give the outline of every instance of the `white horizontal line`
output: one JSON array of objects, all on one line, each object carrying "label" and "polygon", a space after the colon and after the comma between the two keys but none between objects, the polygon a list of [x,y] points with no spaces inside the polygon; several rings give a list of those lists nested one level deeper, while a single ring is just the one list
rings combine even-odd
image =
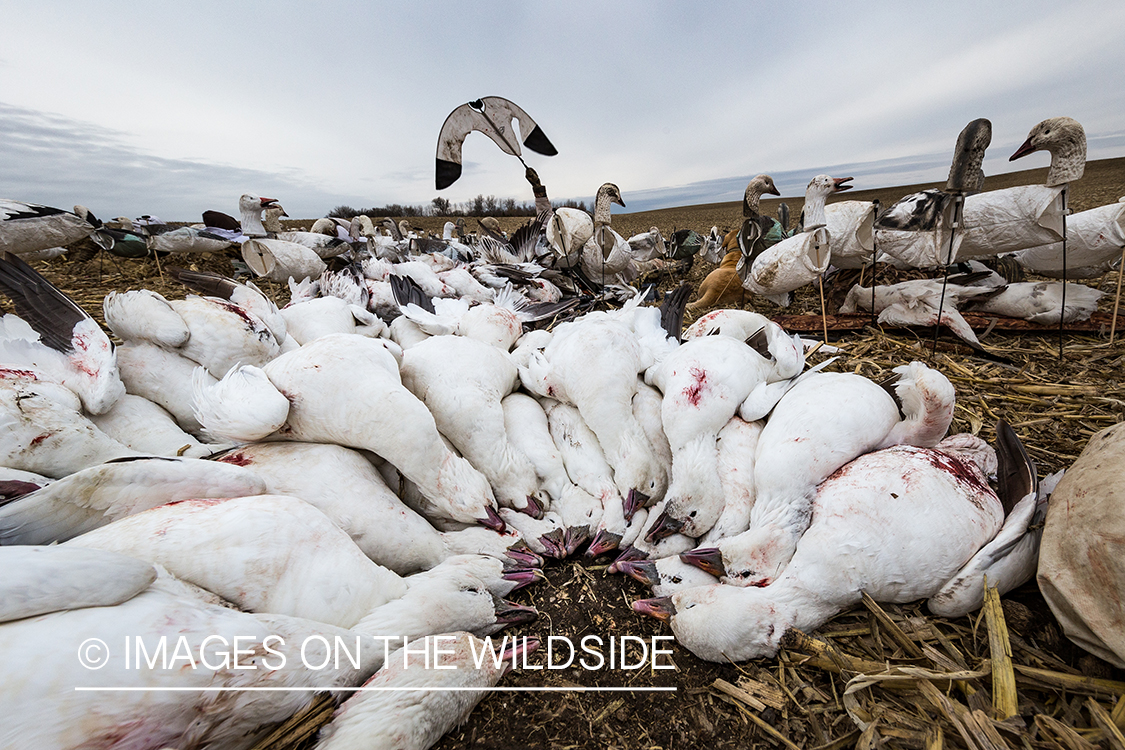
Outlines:
[{"label": "white horizontal line", "polygon": [[75,687],[74,691],[111,692],[279,692],[330,692],[389,691],[418,692],[422,691],[443,692],[475,691],[480,692],[676,692],[678,687],[551,687],[547,686],[531,687],[377,687],[150,687]]}]

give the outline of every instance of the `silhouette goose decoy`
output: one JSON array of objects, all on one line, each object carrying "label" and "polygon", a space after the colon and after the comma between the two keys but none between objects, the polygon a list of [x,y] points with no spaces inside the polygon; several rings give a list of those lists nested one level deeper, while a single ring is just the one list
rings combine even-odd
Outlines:
[{"label": "silhouette goose decoy", "polygon": [[516,135],[512,122],[518,122],[522,144],[533,151],[548,156],[555,156],[558,152],[542,130],[529,115],[516,104],[505,98],[489,96],[461,105],[452,111],[445,121],[439,134],[436,163],[436,189],[441,190],[451,185],[462,175],[462,146],[467,135],[473,131],[481,132],[494,141],[504,152],[517,157],[527,167],[522,158],[520,146],[521,141]]}]

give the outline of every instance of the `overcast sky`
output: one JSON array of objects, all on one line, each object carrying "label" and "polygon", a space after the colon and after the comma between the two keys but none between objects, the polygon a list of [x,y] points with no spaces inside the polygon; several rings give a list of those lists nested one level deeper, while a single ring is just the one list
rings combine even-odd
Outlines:
[{"label": "overcast sky", "polygon": [[[0,2],[0,197],[68,207],[81,202],[100,216],[155,214],[171,220],[194,220],[207,208],[237,214],[237,197],[245,192],[279,199],[293,217],[319,217],[337,205],[427,204],[433,197],[437,132],[453,107],[485,95],[507,96],[532,115],[560,152],[555,158],[525,153],[555,200],[589,197],[606,180],[619,184],[629,210],[739,199],[749,176],[771,172],[786,196],[801,194],[809,178],[821,172],[854,172],[858,189],[945,178],[957,134],[972,118],[989,117],[994,127],[986,173],[1045,166],[1046,153],[1006,162],[1036,122],[1064,114],[1081,121],[1090,139],[1090,158],[1125,156],[1125,2],[1098,2],[760,2],[499,2],[487,0],[452,2],[159,2]],[[457,204],[480,194],[532,200],[520,163],[478,133],[465,140],[463,176],[440,194]]]}]

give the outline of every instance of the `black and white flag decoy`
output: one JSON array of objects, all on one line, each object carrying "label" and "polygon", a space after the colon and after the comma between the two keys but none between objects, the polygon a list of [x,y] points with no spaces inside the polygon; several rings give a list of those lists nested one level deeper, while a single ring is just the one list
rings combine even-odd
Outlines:
[{"label": "black and white flag decoy", "polygon": [[[556,156],[557,150],[532,118],[516,104],[502,97],[485,97],[462,105],[452,111],[443,125],[439,135],[436,160],[436,189],[441,190],[451,185],[462,175],[462,145],[468,134],[474,130],[483,133],[492,139],[504,152],[517,157],[523,163],[520,142],[533,151],[548,156]],[[513,121],[518,122],[518,133],[513,125]]]}]

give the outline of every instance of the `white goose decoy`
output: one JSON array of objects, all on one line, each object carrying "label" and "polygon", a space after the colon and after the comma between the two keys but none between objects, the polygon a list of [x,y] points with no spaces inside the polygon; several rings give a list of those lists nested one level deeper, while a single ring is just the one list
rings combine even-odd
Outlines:
[{"label": "white goose decoy", "polygon": [[1097,309],[1098,300],[1104,295],[1100,290],[1078,284],[1065,284],[1065,292],[1063,282],[1019,282],[1006,285],[998,294],[971,301],[965,306],[965,310],[1003,315],[1046,325],[1088,320]]},{"label": "white goose decoy", "polygon": [[[1111,270],[1120,257],[1125,244],[1125,196],[1116,202],[1073,214],[1067,216],[1066,273],[1068,279],[1097,277]],[[1034,273],[1057,278],[1062,276],[1063,264],[1062,242],[1028,248],[1004,257],[1012,257],[1024,268]]]},{"label": "white goose decoy", "polygon": [[[9,747],[64,748],[84,747],[217,747],[246,750],[275,725],[310,704],[309,688],[331,689],[359,685],[383,663],[382,643],[361,642],[358,668],[345,658],[333,665],[328,645],[340,637],[355,654],[356,634],[326,624],[275,615],[253,615],[218,605],[197,589],[163,574],[157,579],[153,565],[106,552],[60,547],[0,548],[0,563],[5,571],[0,600],[5,606],[22,601],[22,618],[0,624],[0,657],[21,676],[0,685],[0,746]],[[134,653],[126,655],[125,638],[155,652],[163,637],[170,645],[165,653],[172,668],[164,669],[158,657],[152,669],[132,661]],[[108,646],[108,653],[85,652],[105,659],[102,667],[90,669],[74,656],[89,644],[95,638]],[[216,701],[210,689],[267,688],[259,692],[227,692],[224,700]],[[239,647],[248,649],[234,663],[230,655],[237,636]],[[303,663],[323,663],[324,669],[307,669]],[[75,687],[125,689],[80,691]]]},{"label": "white goose decoy", "polygon": [[79,398],[69,389],[56,383],[39,380],[29,371],[6,369],[0,365],[0,465],[56,478],[64,476],[115,458],[139,455],[135,451],[105,434],[84,416]]},{"label": "white goose decoy", "polygon": [[754,463],[754,502],[749,529],[741,534],[722,540],[716,549],[700,549],[690,553],[700,559],[720,559],[726,582],[742,586],[766,586],[784,570],[809,522],[810,507],[818,485],[845,464],[868,451],[900,444],[932,446],[944,437],[952,418],[955,402],[954,387],[942,374],[918,362],[894,368],[900,379],[894,384],[895,396],[862,376],[845,373],[814,373],[800,380],[779,402],[759,436]]},{"label": "white goose decoy", "polygon": [[220,498],[259,494],[265,490],[265,483],[252,472],[244,468],[191,458],[155,458],[139,457],[119,459],[74,473],[0,507],[0,544],[45,544],[67,540],[120,519],[160,505],[198,498]]},{"label": "white goose decoy", "polygon": [[95,219],[90,220],[89,215],[84,216],[53,207],[4,199],[0,199],[0,255],[7,252],[22,256],[31,256],[37,252],[65,246],[89,236],[102,224]]},{"label": "white goose decoy", "polygon": [[[538,639],[527,639],[494,653],[490,642],[481,641],[468,632],[439,635],[425,644],[410,644],[390,654],[384,667],[363,686],[371,690],[357,692],[337,709],[331,721],[321,729],[315,750],[351,750],[366,749],[427,750],[444,734],[465,721],[472,710],[485,694],[484,688],[493,687],[518,661],[538,648]],[[445,690],[411,690],[431,687]]]},{"label": "white goose decoy", "polygon": [[360,452],[336,445],[292,442],[270,442],[242,446],[219,457],[216,461],[247,467],[265,482],[265,493],[297,497],[317,507],[346,532],[363,552],[376,563],[404,575],[434,567],[452,555],[470,552],[508,559],[508,549],[519,542],[518,538],[500,535],[490,529],[476,527],[456,532],[438,532],[428,521],[404,504],[388,487],[379,471]]},{"label": "white goose decoy", "polygon": [[548,245],[555,257],[555,266],[559,268],[571,268],[579,265],[584,247],[594,233],[594,222],[590,214],[578,208],[561,207],[555,209],[552,217],[547,225],[546,234]]},{"label": "white goose decoy", "polygon": [[910,280],[890,285],[875,286],[874,291],[856,284],[851,288],[839,310],[840,313],[854,313],[861,310],[878,313],[878,323],[890,326],[927,326],[944,325],[973,348],[981,350],[981,344],[969,324],[960,313],[958,308],[977,299],[985,299],[1002,293],[1000,288],[956,284],[957,277],[951,277],[946,285],[941,280],[925,279]]},{"label": "white goose decoy", "polygon": [[579,266],[589,280],[600,286],[617,282],[627,284],[637,277],[638,271],[636,261],[641,260],[651,260],[655,251],[652,247],[639,256],[625,239],[611,228],[611,203],[625,207],[619,188],[612,183],[605,183],[599,189],[596,196],[592,235],[582,248]]},{"label": "white goose decoy", "polygon": [[90,414],[100,414],[110,409],[125,392],[117,367],[114,346],[94,319],[19,257],[6,252],[0,254],[0,290],[12,300],[18,315],[6,315],[0,318],[0,363],[9,368],[35,371],[37,379],[58,383],[72,390],[81,400],[83,409]]},{"label": "white goose decoy", "polygon": [[515,389],[519,382],[518,370],[508,355],[492,345],[461,336],[434,336],[404,351],[401,373],[403,385],[423,401],[433,417],[441,434],[448,438],[462,455],[489,480],[498,501],[505,506],[538,517],[549,505],[549,500],[540,493],[535,467],[508,439],[501,401]]},{"label": "white goose decoy", "polygon": [[[1023,581],[995,574],[1000,567],[1020,568],[1020,561],[1006,561],[1006,554],[1033,560],[1038,546],[1016,544],[1040,502],[1034,482],[1034,468],[1011,431],[999,443],[1006,465],[1020,466],[1002,501],[989,487],[975,455],[952,449],[898,446],[859,457],[819,487],[812,511],[813,521],[782,576],[765,588],[742,588],[720,584],[681,591],[669,598],[634,602],[635,611],[669,619],[678,641],[699,657],[711,661],[743,660],[775,654],[787,629],[813,630],[838,612],[859,602],[864,591],[877,601],[899,603],[930,597],[931,607],[946,616],[960,616],[981,605],[984,575],[1004,593]],[[957,590],[974,592],[948,608],[942,606],[943,596]],[[1029,576],[1034,570],[1034,563],[1026,567]]]},{"label": "white goose decoy", "polygon": [[[502,528],[495,511],[495,500],[487,480],[469,462],[449,451],[441,440],[433,417],[423,402],[402,385],[397,361],[383,340],[343,334],[329,334],[273,360],[262,369],[245,367],[233,370],[213,387],[198,381],[192,404],[197,416],[209,434],[243,442],[258,441],[276,432],[278,438],[303,442],[327,442],[371,451],[387,460],[417,486],[430,505],[430,512],[460,523],[470,524],[479,522]],[[354,397],[354,383],[364,383],[363,397]]]},{"label": "white goose decoy", "polygon": [[278,200],[254,196],[250,194],[244,194],[238,199],[242,231],[245,236],[254,238],[267,237],[268,233],[262,223],[263,211],[270,206],[277,204]]},{"label": "white goose decoy", "polygon": [[768,248],[755,259],[747,275],[743,277],[743,287],[784,307],[789,305],[789,293],[819,277],[827,268],[831,257],[825,205],[828,196],[850,188],[846,183],[853,178],[833,178],[827,175],[818,175],[811,180],[806,190],[804,209],[805,221],[803,231]]}]

